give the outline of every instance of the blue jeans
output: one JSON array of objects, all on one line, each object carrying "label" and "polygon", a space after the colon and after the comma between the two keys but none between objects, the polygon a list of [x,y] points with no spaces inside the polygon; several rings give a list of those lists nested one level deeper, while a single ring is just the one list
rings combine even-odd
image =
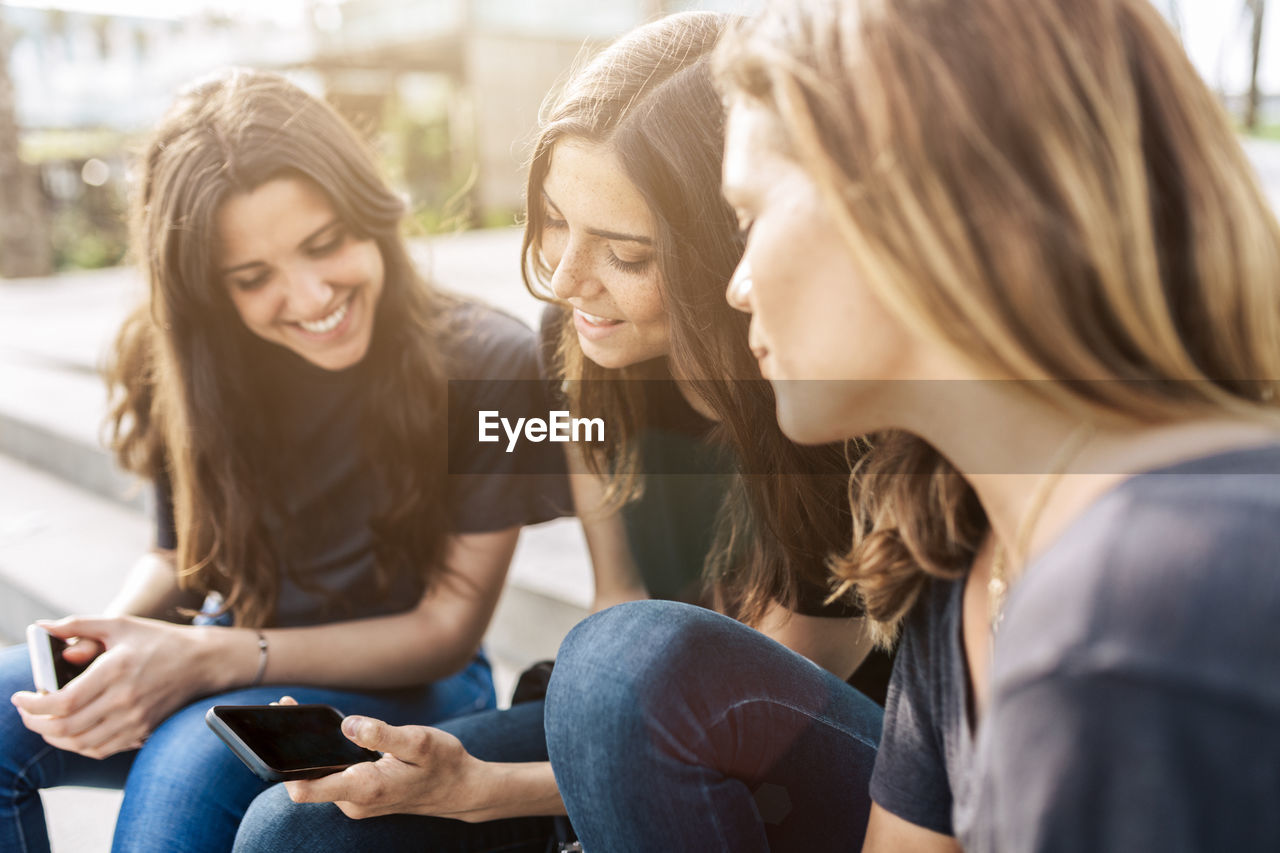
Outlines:
[{"label": "blue jeans", "polygon": [[[542,853],[556,848],[557,829],[554,817],[530,817],[470,823],[452,819],[407,815],[395,815],[357,820],[348,819],[334,804],[294,804],[280,784],[259,795],[246,814],[236,837],[236,853],[284,853],[288,851],[333,851],[377,851],[381,853],[480,853],[487,850],[508,853]],[[539,701],[514,706],[510,710],[481,712],[441,723],[436,727],[456,735],[472,755],[486,761],[517,762],[547,761],[543,723],[543,703]]]},{"label": "blue jeans", "polygon": [[868,788],[882,723],[882,709],[839,679],[763,635],[715,612],[674,602],[646,601],[622,604],[588,618],[573,629],[561,646],[546,702],[546,731],[551,762],[574,829],[589,853],[672,851],[846,851],[860,848],[870,807]]},{"label": "blue jeans", "polygon": [[[437,720],[495,706],[495,697],[488,663],[481,655],[460,674],[427,686],[362,692],[289,685],[263,685],[203,698],[175,712],[156,728],[142,749],[97,760],[51,747],[23,726],[15,708],[6,700],[0,706],[0,852],[19,853],[50,850],[39,789],[64,785],[122,788],[125,794],[116,825],[112,850],[157,853],[189,853],[230,850],[242,814],[267,784],[254,776],[208,728],[203,719],[208,708],[216,704],[266,704],[287,693],[303,703],[330,703],[345,713],[358,713],[401,723]],[[0,699],[15,692],[34,689],[26,647],[18,646],[0,650]]]}]

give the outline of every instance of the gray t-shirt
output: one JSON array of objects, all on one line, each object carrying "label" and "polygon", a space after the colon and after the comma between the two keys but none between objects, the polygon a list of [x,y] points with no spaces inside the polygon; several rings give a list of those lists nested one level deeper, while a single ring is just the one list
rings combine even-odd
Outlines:
[{"label": "gray t-shirt", "polygon": [[994,651],[991,706],[974,740],[968,736],[960,627],[960,584],[933,582],[908,622],[891,689],[871,794],[882,807],[916,824],[957,835],[967,851],[1209,851],[1280,850],[1280,511],[1280,445],[1208,456],[1131,478],[1095,502],[1028,570],[1011,595]]}]

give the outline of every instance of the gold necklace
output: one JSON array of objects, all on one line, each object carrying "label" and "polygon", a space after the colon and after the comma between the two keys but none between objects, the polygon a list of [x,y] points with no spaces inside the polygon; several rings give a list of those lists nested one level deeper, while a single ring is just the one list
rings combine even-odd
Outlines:
[{"label": "gold necklace", "polygon": [[[1027,547],[1036,523],[1049,497],[1066,470],[1095,433],[1095,427],[1089,423],[1084,423],[1075,428],[1064,441],[1054,457],[1048,471],[1041,477],[1016,528],[1013,543],[1015,553],[1020,558],[1025,559]],[[1008,594],[1009,586],[1006,570],[1008,552],[1003,544],[998,541],[993,555],[988,586],[988,599],[991,610],[990,621],[991,635],[996,633],[1003,617],[1005,601]]]}]

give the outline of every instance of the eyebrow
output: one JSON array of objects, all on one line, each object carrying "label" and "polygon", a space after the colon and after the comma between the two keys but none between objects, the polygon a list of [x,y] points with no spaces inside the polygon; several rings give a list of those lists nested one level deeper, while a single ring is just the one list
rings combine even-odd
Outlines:
[{"label": "eyebrow", "polygon": [[[634,242],[647,246],[653,246],[653,240],[645,236],[588,227],[584,229],[588,234],[606,239],[619,241]],[[558,206],[551,199],[544,190],[542,195],[547,204],[558,214],[563,215]]]},{"label": "eyebrow", "polygon": [[[298,247],[303,247],[335,226],[341,224],[340,217],[335,217],[306,236],[298,243]],[[260,259],[221,269],[219,274],[223,276],[229,275],[242,270],[265,265]]]}]

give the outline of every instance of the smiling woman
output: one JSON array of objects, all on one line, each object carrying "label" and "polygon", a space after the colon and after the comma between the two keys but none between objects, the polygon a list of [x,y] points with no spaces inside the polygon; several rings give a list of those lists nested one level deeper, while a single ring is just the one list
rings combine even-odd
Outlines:
[{"label": "smiling woman", "polygon": [[382,293],[384,274],[382,258],[374,239],[354,239],[319,188],[307,178],[290,176],[273,179],[246,193],[234,195],[225,202],[217,217],[219,241],[224,265],[220,274],[229,286],[230,297],[246,327],[258,337],[285,347],[317,366],[338,371],[362,361],[370,345],[377,305]]},{"label": "smiling woman", "polygon": [[264,786],[206,728],[203,715],[212,704],[264,704],[286,694],[399,723],[428,723],[495,705],[489,666],[479,648],[522,525],[551,517],[567,504],[559,448],[522,443],[511,452],[475,441],[474,420],[449,420],[450,407],[527,415],[547,413],[533,333],[510,318],[447,296],[416,275],[399,232],[403,202],[385,186],[361,140],[332,109],[277,76],[238,69],[197,83],[180,97],[144,151],[134,208],[134,247],[150,287],[150,298],[121,329],[113,371],[115,448],[123,465],[155,482],[157,514],[156,550],[142,559],[105,616],[50,623],[49,632],[73,641],[65,658],[90,665],[84,673],[53,694],[35,694],[22,648],[0,652],[0,690],[14,698],[0,713],[0,802],[0,850],[48,850],[38,789],[67,784],[122,785],[127,793],[116,826],[115,848],[139,851],[226,851],[247,806]]}]

